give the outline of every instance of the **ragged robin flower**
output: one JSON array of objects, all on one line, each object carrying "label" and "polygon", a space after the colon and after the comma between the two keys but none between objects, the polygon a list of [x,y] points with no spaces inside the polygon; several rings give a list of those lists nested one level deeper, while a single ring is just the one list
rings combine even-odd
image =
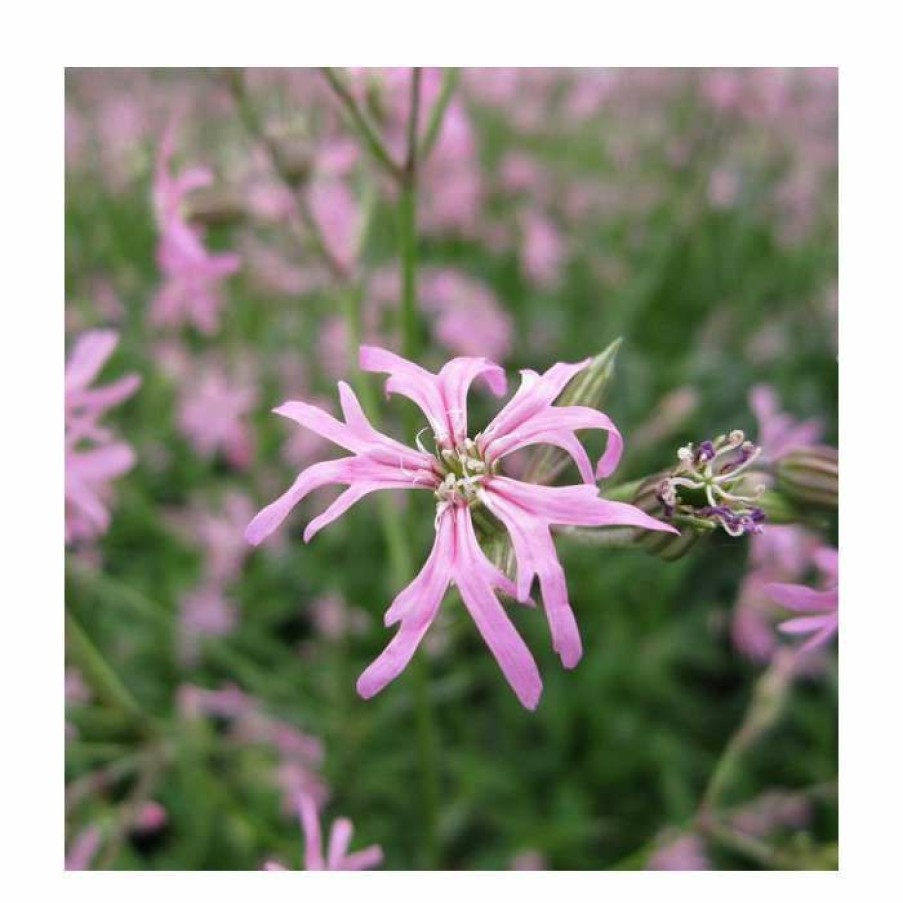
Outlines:
[{"label": "ragged robin flower", "polygon": [[[304,532],[305,542],[366,495],[381,489],[419,489],[433,493],[436,503],[434,547],[421,571],[395,599],[384,616],[386,625],[401,624],[394,638],[357,681],[358,693],[369,699],[403,671],[435,617],[448,587],[453,584],[521,703],[532,710],[538,703],[542,686],[536,664],[497,596],[498,589],[528,605],[534,578],[538,578],[554,646],[566,668],[573,668],[582,656],[581,640],[550,530],[553,525],[605,527],[623,525],[655,530],[675,531],[631,505],[601,498],[595,481],[612,473],[622,452],[622,437],[606,414],[589,407],[552,405],[570,381],[591,363],[556,364],[543,374],[525,369],[519,389],[485,429],[472,437],[468,435],[467,394],[472,381],[481,377],[497,397],[506,391],[505,371],[483,357],[458,357],[449,362],[436,374],[381,348],[363,346],[359,352],[362,370],[389,374],[385,390],[406,396],[418,405],[429,422],[413,449],[377,431],[368,420],[350,386],[338,383],[344,423],[311,405],[292,400],[275,410],[351,451],[351,456],[319,462],[303,471],[285,494],[261,511],[249,525],[245,536],[255,546],[275,530],[295,505],[316,488],[334,483],[348,486],[327,510],[308,524]],[[585,484],[561,487],[540,486],[504,476],[503,459],[513,451],[541,443],[563,448],[574,461]],[[509,534],[518,565],[514,583],[485,556],[476,536],[473,513],[492,515]],[[594,469],[575,431],[597,428],[608,432],[607,448]],[[421,441],[423,433],[432,433],[432,451]]]}]

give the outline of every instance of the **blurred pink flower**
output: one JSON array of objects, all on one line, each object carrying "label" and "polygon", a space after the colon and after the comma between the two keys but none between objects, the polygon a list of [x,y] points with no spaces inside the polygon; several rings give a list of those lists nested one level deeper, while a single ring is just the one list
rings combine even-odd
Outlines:
[{"label": "blurred pink flower", "polygon": [[253,506],[249,497],[240,491],[232,490],[226,493],[218,507],[214,509],[194,503],[188,508],[173,515],[172,519],[178,532],[193,544],[200,546],[205,555],[203,570],[204,581],[209,584],[224,586],[235,580],[239,575],[248,550],[242,535],[244,526],[253,512]]},{"label": "blurred pink flower", "polygon": [[328,250],[345,271],[351,271],[356,263],[363,219],[360,207],[350,189],[343,181],[331,180],[317,180],[309,189],[310,207]]},{"label": "blurred pink flower", "polygon": [[520,223],[522,232],[521,263],[526,276],[542,288],[552,288],[559,281],[566,254],[563,240],[557,227],[544,215],[534,210],[529,210],[521,215]]},{"label": "blurred pink flower", "polygon": [[522,850],[512,858],[509,867],[512,870],[545,870],[548,868],[546,860],[541,852],[534,850]]},{"label": "blurred pink flower", "polygon": [[[436,450],[430,454],[418,439],[416,451],[373,429],[349,385],[338,383],[344,423],[303,402],[287,402],[275,410],[352,452],[352,456],[320,462],[303,471],[285,494],[262,510],[249,524],[245,537],[256,546],[272,533],[299,502],[313,490],[333,483],[348,486],[325,512],[309,523],[304,532],[305,542],[367,495],[382,489],[425,489],[437,497],[435,544],[422,570],[392,604],[384,617],[387,626],[400,622],[400,629],[384,651],[358,679],[358,692],[366,699],[374,695],[404,670],[436,615],[449,585],[455,583],[470,614],[521,703],[532,710],[538,703],[542,685],[536,665],[496,595],[497,588],[529,605],[533,579],[538,577],[555,648],[567,669],[575,666],[583,653],[578,628],[568,601],[564,573],[558,560],[550,529],[553,524],[593,526],[629,525],[647,529],[674,531],[633,506],[600,498],[595,481],[612,473],[621,456],[622,438],[610,419],[598,410],[578,406],[554,407],[553,403],[570,381],[591,363],[557,364],[541,375],[525,369],[520,389],[476,440],[468,438],[466,403],[470,383],[481,377],[497,396],[506,391],[505,371],[485,358],[455,358],[436,375],[384,349],[361,346],[359,363],[364,371],[388,373],[387,391],[412,399],[426,415]],[[523,447],[544,443],[559,446],[573,458],[586,485],[562,487],[531,485],[499,475],[501,459]],[[484,505],[509,532],[519,568],[516,585],[491,563],[478,544],[471,518],[471,506]],[[595,470],[575,431],[596,428],[608,432],[608,445]]]},{"label": "blurred pink flower", "polygon": [[100,847],[102,839],[100,828],[92,824],[80,832],[73,840],[65,859],[65,870],[70,871],[80,871],[89,869]]},{"label": "blurred pink flower", "polygon": [[767,590],[768,584],[777,581],[792,581],[801,579],[812,565],[819,545],[818,537],[798,525],[769,525],[761,532],[750,537],[750,570],[743,580],[732,618],[731,635],[735,647],[754,662],[765,662],[771,658],[779,646],[774,627],[781,614]]},{"label": "blurred pink flower", "polygon": [[484,283],[451,269],[424,271],[421,282],[420,295],[424,310],[435,315],[434,333],[437,341],[454,354],[504,359],[511,351],[513,324],[510,315],[502,309],[493,293]]},{"label": "blurred pink flower", "polygon": [[206,583],[181,598],[180,603],[179,640],[181,657],[184,663],[192,665],[197,662],[202,638],[207,637],[225,636],[232,632],[236,624],[237,616],[234,603],[226,597],[221,586],[215,583]]},{"label": "blurred pink flower", "polygon": [[821,439],[824,427],[822,421],[817,419],[798,421],[781,410],[777,394],[771,386],[761,384],[753,387],[750,392],[749,403],[758,421],[758,443],[762,448],[763,459],[773,463],[790,451],[815,444]]},{"label": "blurred pink flower", "polygon": [[800,650],[807,651],[826,645],[838,631],[838,559],[836,549],[822,548],[815,554],[815,562],[820,571],[824,588],[820,590],[797,584],[771,583],[765,589],[776,603],[801,615],[783,622],[779,627],[782,632],[794,635],[810,635]]},{"label": "blurred pink flower", "polygon": [[812,804],[806,797],[800,794],[777,791],[768,791],[732,812],[728,820],[730,825],[743,833],[758,837],[767,837],[781,828],[804,828],[812,818]]},{"label": "blurred pink flower", "polygon": [[329,796],[328,787],[318,771],[323,761],[324,751],[320,740],[266,713],[258,700],[242,691],[235,685],[227,685],[218,690],[210,690],[187,684],[180,687],[177,696],[178,709],[184,718],[214,717],[229,720],[227,738],[236,744],[267,747],[274,751],[278,760],[273,774],[274,782],[281,791],[287,811],[291,811],[298,793],[303,792],[322,805]]},{"label": "blurred pink flower", "polygon": [[110,515],[105,503],[111,492],[111,482],[132,468],[135,462],[134,452],[128,444],[113,441],[111,430],[100,425],[99,420],[109,409],[123,402],[137,390],[141,381],[137,375],[130,374],[104,386],[92,387],[93,382],[119,342],[117,333],[107,330],[95,330],[83,334],[77,341],[65,368],[65,534],[67,543],[93,539],[105,532],[109,526]]},{"label": "blurred pink flower", "polygon": [[165,132],[158,150],[153,189],[154,210],[158,232],[157,261],[164,279],[153,300],[151,320],[157,326],[174,326],[190,322],[201,332],[210,335],[218,329],[220,309],[222,302],[220,283],[240,268],[240,260],[235,253],[212,253],[203,244],[203,229],[187,222],[183,209],[184,198],[193,190],[213,184],[213,174],[209,169],[201,167],[187,168],[174,177],[170,172],[175,142],[175,124],[171,123]]},{"label": "blurred pink flower", "polygon": [[355,607],[351,606],[338,594],[331,594],[315,600],[312,604],[311,611],[314,624],[318,632],[328,639],[336,640],[348,635],[360,634],[365,630],[369,622],[367,613]]},{"label": "blurred pink flower", "polygon": [[[348,853],[354,827],[349,819],[338,818],[333,824],[325,857],[321,837],[319,817],[314,800],[302,793],[297,795],[297,809],[304,836],[304,846],[303,865],[305,870],[369,870],[379,865],[383,859],[381,846],[373,845],[354,853]],[[263,866],[267,870],[285,870],[285,866],[275,861],[269,861]]]},{"label": "blurred pink flower", "polygon": [[178,427],[198,454],[207,460],[220,452],[232,466],[238,469],[246,468],[251,462],[255,447],[254,435],[246,417],[256,404],[257,394],[252,387],[233,381],[219,366],[210,366],[182,385],[178,413]]},{"label": "blurred pink flower", "polygon": [[666,871],[692,871],[709,870],[712,866],[707,854],[705,845],[698,835],[691,833],[686,833],[665,841],[653,854],[647,862],[645,868],[649,870]]}]

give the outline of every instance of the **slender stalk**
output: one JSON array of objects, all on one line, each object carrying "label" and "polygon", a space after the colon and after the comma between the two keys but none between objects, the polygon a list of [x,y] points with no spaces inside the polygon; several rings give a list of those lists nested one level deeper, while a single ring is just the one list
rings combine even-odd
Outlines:
[{"label": "slender stalk", "polygon": [[440,94],[432,110],[425,135],[419,151],[419,157],[421,161],[425,161],[431,153],[438,138],[447,108],[451,100],[458,83],[460,72],[458,67],[445,68]]},{"label": "slender stalk", "polygon": [[699,809],[700,819],[704,822],[710,814],[717,809],[724,791],[730,782],[743,756],[775,723],[782,712],[789,688],[794,676],[798,653],[784,649],[776,655],[768,668],[755,685],[751,701],[743,720],[728,742],[705,789]]},{"label": "slender stalk", "polygon": [[[421,70],[414,67],[411,78],[411,96],[407,129],[407,151],[402,173],[398,206],[399,250],[402,288],[400,326],[402,355],[415,361],[421,352],[417,312],[417,256],[418,134],[420,103]],[[414,661],[415,696],[418,742],[426,832],[423,848],[423,863],[425,868],[438,868],[440,859],[440,846],[438,829],[439,807],[439,778],[437,733],[430,697],[428,662],[422,654]],[[408,420],[408,432],[413,433],[416,427]],[[411,578],[409,572],[397,575],[404,580]]]},{"label": "slender stalk", "polygon": [[369,123],[348,89],[331,67],[321,67],[320,71],[346,111],[349,121],[367,149],[378,163],[395,179],[401,179],[402,171],[398,165],[391,157],[373,128]]},{"label": "slender stalk", "polygon": [[273,170],[288,190],[293,200],[306,231],[306,237],[312,240],[315,250],[319,254],[334,277],[341,282],[346,282],[350,277],[346,267],[331,251],[304,194],[298,188],[296,181],[286,167],[278,145],[269,135],[254,106],[249,97],[242,72],[234,69],[228,71],[227,84],[241,119],[247,132],[263,147]]},{"label": "slender stalk", "polygon": [[99,699],[138,722],[145,731],[150,727],[149,717],[143,710],[119,677],[105,659],[71,612],[67,609],[65,619],[67,652],[79,667]]}]

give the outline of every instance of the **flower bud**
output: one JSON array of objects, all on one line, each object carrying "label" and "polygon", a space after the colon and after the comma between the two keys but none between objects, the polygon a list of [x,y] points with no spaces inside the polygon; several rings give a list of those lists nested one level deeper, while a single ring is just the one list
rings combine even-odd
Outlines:
[{"label": "flower bud", "polygon": [[200,225],[231,225],[239,222],[244,219],[246,212],[243,200],[238,193],[230,189],[222,187],[214,188],[199,188],[193,191],[186,201],[186,216],[190,222]]},{"label": "flower bud", "polygon": [[825,508],[836,509],[838,505],[838,450],[827,446],[814,446],[789,452],[780,459],[776,466],[777,488],[795,502]]}]

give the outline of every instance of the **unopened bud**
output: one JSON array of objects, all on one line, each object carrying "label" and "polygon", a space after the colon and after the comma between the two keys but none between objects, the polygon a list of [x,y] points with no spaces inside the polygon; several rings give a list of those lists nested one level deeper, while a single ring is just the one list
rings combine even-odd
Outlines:
[{"label": "unopened bud", "polygon": [[186,201],[186,216],[190,222],[200,225],[231,225],[239,222],[245,217],[246,211],[242,197],[236,192],[228,188],[218,187],[214,188],[199,188],[192,192]]},{"label": "unopened bud", "polygon": [[281,171],[284,177],[294,186],[302,186],[308,182],[313,171],[313,159],[307,142],[295,140],[283,139],[277,145]]},{"label": "unopened bud", "polygon": [[789,452],[780,459],[776,466],[777,488],[795,502],[825,508],[836,509],[838,505],[838,477],[839,473],[837,449],[826,446],[815,446]]}]

